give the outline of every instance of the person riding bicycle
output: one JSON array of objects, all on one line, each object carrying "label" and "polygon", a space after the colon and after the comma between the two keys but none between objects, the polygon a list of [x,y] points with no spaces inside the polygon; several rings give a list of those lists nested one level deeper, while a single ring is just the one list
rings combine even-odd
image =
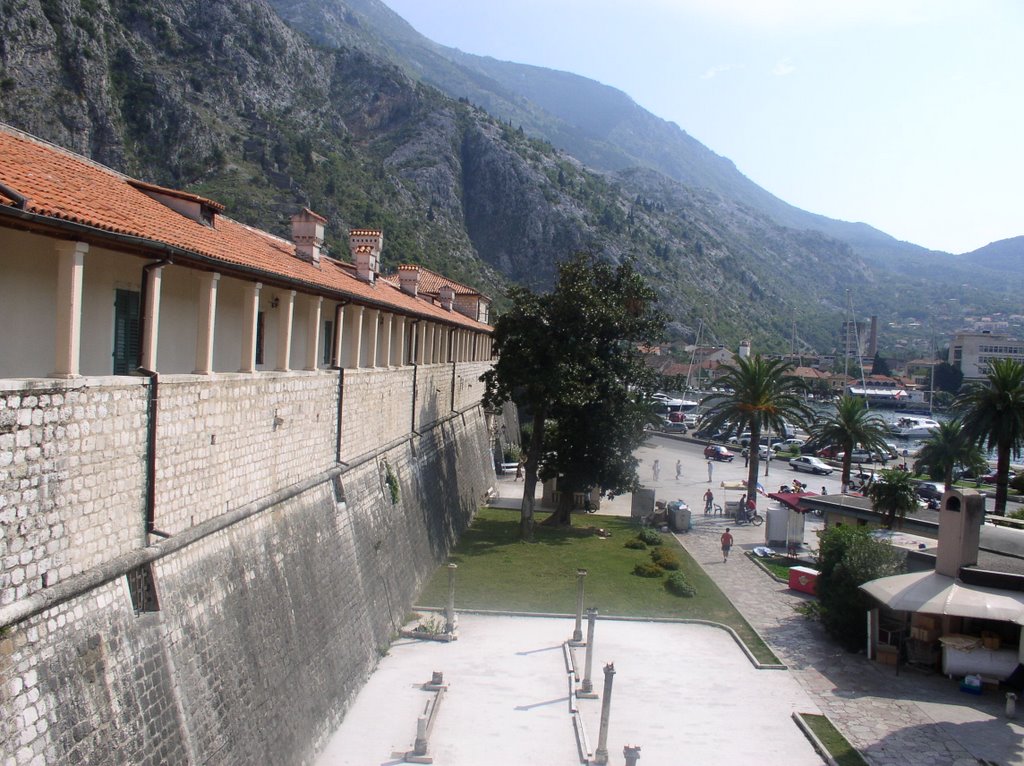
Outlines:
[{"label": "person riding bicycle", "polygon": [[712,491],[709,487],[704,494],[703,497],[705,505],[704,506],[704,511],[705,515],[712,513],[714,502],[714,496]]}]

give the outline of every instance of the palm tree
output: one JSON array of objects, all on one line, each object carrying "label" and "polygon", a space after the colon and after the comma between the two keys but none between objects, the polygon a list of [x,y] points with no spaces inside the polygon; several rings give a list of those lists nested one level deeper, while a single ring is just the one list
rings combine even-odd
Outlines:
[{"label": "palm tree", "polygon": [[977,470],[986,464],[985,457],[978,445],[968,437],[959,418],[940,424],[938,428],[932,429],[931,435],[923,444],[917,459],[914,464],[915,473],[927,471],[933,476],[941,472],[947,492],[952,487],[954,470],[959,466],[967,467]]},{"label": "palm tree", "polygon": [[882,526],[891,529],[897,520],[902,521],[906,514],[915,512],[918,508],[917,497],[914,484],[908,472],[897,469],[886,469],[881,471],[879,480],[872,483],[867,492],[875,509],[882,514]]},{"label": "palm tree", "polygon": [[1004,516],[1008,489],[1008,477],[1011,452],[1018,455],[1024,441],[1024,363],[1010,359],[997,359],[991,362],[985,380],[968,386],[955,400],[954,405],[960,412],[967,438],[990,450],[994,448],[997,455],[996,478],[996,493],[994,513]]},{"label": "palm tree", "polygon": [[885,439],[889,432],[887,424],[880,416],[870,412],[862,399],[845,395],[836,402],[834,413],[811,427],[812,443],[821,446],[838,446],[844,452],[842,466],[842,483],[844,488],[849,485],[852,462],[852,452],[858,445],[867,451],[887,451]]},{"label": "palm tree", "polygon": [[804,425],[814,414],[803,400],[805,385],[802,380],[790,374],[793,364],[780,360],[768,360],[756,355],[748,358],[735,357],[732,363],[722,364],[716,383],[728,392],[724,394],[714,394],[701,401],[710,406],[702,421],[713,431],[725,428],[741,433],[745,430],[750,431],[750,458],[748,468],[748,496],[756,499],[755,489],[757,484],[760,436],[766,426],[778,433],[784,433],[786,421]]}]

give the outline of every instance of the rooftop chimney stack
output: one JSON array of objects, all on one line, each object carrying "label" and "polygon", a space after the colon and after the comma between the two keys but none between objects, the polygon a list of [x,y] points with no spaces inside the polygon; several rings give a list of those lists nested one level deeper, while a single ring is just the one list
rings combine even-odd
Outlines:
[{"label": "rooftop chimney stack", "polygon": [[738,356],[742,359],[746,359],[750,357],[751,345],[749,340],[743,340],[739,346]]},{"label": "rooftop chimney stack", "polygon": [[350,250],[356,266],[356,273],[358,278],[373,285],[379,270],[379,260],[383,245],[383,235],[381,230],[371,229],[352,229],[349,238]]},{"label": "rooftop chimney stack", "polygon": [[453,311],[454,298],[455,296],[454,289],[448,285],[443,285],[439,291],[439,298],[442,309],[443,308],[447,311]]},{"label": "rooftop chimney stack", "polygon": [[951,577],[957,577],[961,567],[977,564],[980,538],[980,530],[984,515],[984,496],[973,490],[958,491],[950,490],[943,495],[939,518],[938,546],[935,569],[937,573]]},{"label": "rooftop chimney stack", "polygon": [[292,236],[296,249],[296,256],[300,259],[319,267],[324,239],[325,219],[307,208],[291,217],[291,226]]},{"label": "rooftop chimney stack", "polygon": [[401,291],[414,297],[418,297],[418,291],[420,279],[420,270],[418,266],[412,265],[401,265],[397,267]]}]

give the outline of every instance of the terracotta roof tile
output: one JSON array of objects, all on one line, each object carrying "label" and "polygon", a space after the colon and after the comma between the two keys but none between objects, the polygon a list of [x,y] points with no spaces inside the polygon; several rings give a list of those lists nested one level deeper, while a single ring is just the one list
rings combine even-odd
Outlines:
[{"label": "terracotta roof tile", "polygon": [[[411,264],[402,264],[397,267],[399,271],[408,270],[418,270],[420,274],[418,290],[423,293],[438,295],[442,287],[447,286],[452,288],[456,295],[479,295],[486,300],[490,299],[468,286],[450,279],[422,266]],[[391,281],[397,283],[397,274],[386,277]]]},{"label": "terracotta roof tile", "polygon": [[[24,210],[39,216],[77,223],[111,234],[131,236],[147,242],[172,246],[200,260],[214,261],[229,270],[233,267],[255,273],[253,278],[275,278],[315,293],[321,291],[334,296],[377,305],[387,309],[487,331],[492,328],[457,313],[444,310],[427,301],[410,297],[389,281],[380,279],[373,286],[354,277],[351,265],[325,257],[318,266],[295,257],[295,244],[217,214],[212,227],[180,214],[147,195],[142,189],[146,188],[219,207],[218,203],[197,196],[138,182],[87,159],[0,124],[0,184],[27,198]],[[7,195],[0,195],[0,202],[7,207],[15,201]],[[355,230],[362,234],[377,230]]]}]

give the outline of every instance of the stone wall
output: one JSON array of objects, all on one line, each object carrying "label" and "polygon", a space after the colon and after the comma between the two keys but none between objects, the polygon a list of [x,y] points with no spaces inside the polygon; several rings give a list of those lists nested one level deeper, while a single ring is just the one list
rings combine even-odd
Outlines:
[{"label": "stone wall", "polygon": [[[436,418],[403,441],[396,410],[411,414],[411,402],[394,399],[392,408],[363,409],[382,389],[411,392],[411,370],[346,372],[342,419],[378,424],[358,437],[341,428],[351,452],[362,456],[348,467],[336,465],[338,374],[329,372],[196,380],[193,376],[161,381],[156,526],[169,526],[172,537],[145,550],[167,549],[148,566],[157,600],[137,612],[124,571],[4,628],[0,636],[0,707],[0,763],[9,764],[78,763],[89,764],[308,763],[342,717],[427,578],[471,518],[494,479],[487,419],[479,407],[451,413],[452,365],[438,365],[448,371],[447,408],[435,399]],[[107,403],[104,418],[134,418],[132,428],[111,428],[110,437],[124,454],[104,469],[107,476],[126,470],[122,495],[107,492],[108,518],[94,520],[115,541],[119,525],[133,528],[125,543],[103,556],[68,558],[87,573],[68,572],[68,587],[100,568],[116,569],[140,543],[145,499],[145,409],[148,385],[113,378],[104,385],[73,387],[79,396]],[[26,476],[53,474],[72,488],[77,466],[93,466],[89,450],[79,444],[76,463],[45,462],[43,455],[56,455],[54,441],[41,437],[36,452],[0,464],[0,494],[7,499]],[[192,515],[213,517],[222,502],[235,509],[318,474],[329,471],[307,489],[174,550],[175,541],[204,529]],[[10,547],[64,507],[66,523],[82,497],[47,504],[21,493],[14,513],[2,515],[6,564]],[[6,410],[56,412],[61,405],[4,380],[0,392]],[[3,592],[11,591],[14,568],[4,567]],[[0,432],[19,443],[22,426]],[[388,487],[388,473],[397,478],[397,498]],[[283,423],[266,423],[272,406]],[[305,470],[295,467],[300,454],[306,454]],[[17,608],[27,591],[14,589]],[[16,414],[14,423],[40,418]]]}]

